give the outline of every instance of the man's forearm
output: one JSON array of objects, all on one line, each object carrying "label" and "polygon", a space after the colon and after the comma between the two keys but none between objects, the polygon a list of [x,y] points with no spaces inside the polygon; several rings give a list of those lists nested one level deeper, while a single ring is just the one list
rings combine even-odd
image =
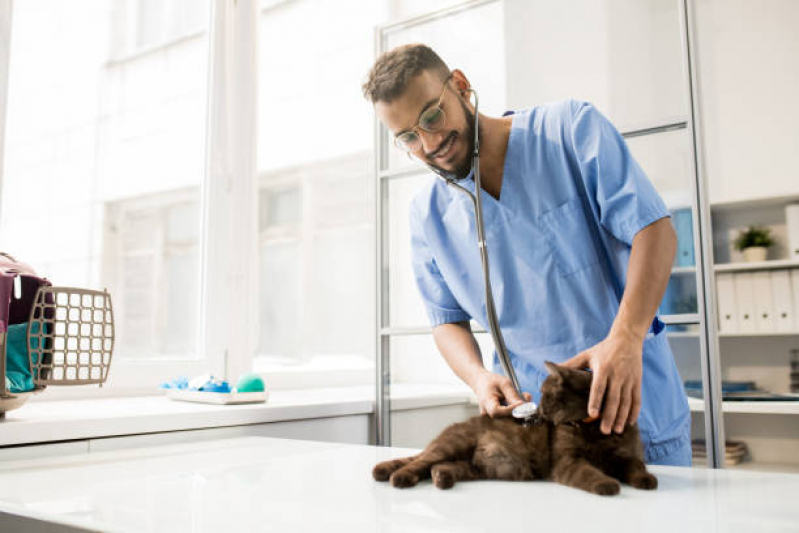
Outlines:
[{"label": "man's forearm", "polygon": [[486,371],[483,365],[479,347],[467,321],[458,323],[437,325],[433,330],[433,337],[438,348],[450,368],[468,385],[474,389],[474,384],[477,377]]},{"label": "man's forearm", "polygon": [[629,261],[626,286],[618,314],[610,333],[630,336],[642,342],[650,326],[668,283],[676,249],[676,236],[669,219],[661,219],[640,231],[634,238]]}]

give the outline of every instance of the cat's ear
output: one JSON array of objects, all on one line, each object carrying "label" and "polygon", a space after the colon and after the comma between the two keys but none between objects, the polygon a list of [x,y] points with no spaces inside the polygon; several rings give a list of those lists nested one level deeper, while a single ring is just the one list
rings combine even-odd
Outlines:
[{"label": "cat's ear", "polygon": [[564,381],[566,383],[575,390],[586,390],[590,389],[592,377],[592,373],[584,370],[570,369],[561,367],[561,374]]},{"label": "cat's ear", "polygon": [[556,364],[549,361],[545,361],[545,365],[551,375],[559,381],[563,381],[564,373],[562,368]]}]

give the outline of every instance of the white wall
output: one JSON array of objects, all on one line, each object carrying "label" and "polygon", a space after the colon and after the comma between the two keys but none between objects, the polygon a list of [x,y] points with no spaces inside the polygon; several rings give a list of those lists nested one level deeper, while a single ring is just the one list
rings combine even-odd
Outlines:
[{"label": "white wall", "polygon": [[799,55],[799,2],[792,0],[698,0],[693,3],[696,23],[700,105],[706,171],[709,181],[710,203],[734,202],[779,196],[799,196],[799,159],[795,156],[799,145],[799,108],[794,103],[799,92],[799,70],[796,59]]}]

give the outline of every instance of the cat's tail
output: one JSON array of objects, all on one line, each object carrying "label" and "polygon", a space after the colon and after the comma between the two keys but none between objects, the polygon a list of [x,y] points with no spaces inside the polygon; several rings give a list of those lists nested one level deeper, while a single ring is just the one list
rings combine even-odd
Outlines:
[{"label": "cat's tail", "polygon": [[376,481],[384,482],[389,480],[390,476],[397,470],[408,464],[415,459],[419,457],[419,455],[386,461],[379,463],[375,466],[372,473],[373,477]]}]

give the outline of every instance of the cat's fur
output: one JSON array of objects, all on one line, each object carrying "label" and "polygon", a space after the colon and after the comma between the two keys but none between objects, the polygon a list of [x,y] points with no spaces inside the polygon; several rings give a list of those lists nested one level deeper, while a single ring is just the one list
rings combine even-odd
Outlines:
[{"label": "cat's fur", "polygon": [[431,477],[437,488],[450,488],[458,481],[485,479],[512,480],[550,480],[601,495],[614,495],[620,492],[620,481],[640,489],[657,489],[657,478],[647,471],[642,458],[642,448],[637,425],[627,426],[621,434],[612,433],[608,436],[600,432],[600,421],[585,422],[592,374],[586,371],[572,370],[547,362],[550,373],[542,385],[541,402],[534,418],[526,425],[515,419],[479,416],[448,427],[418,455],[379,463],[372,471],[376,481],[390,481],[393,486],[400,488],[412,487],[420,481]]}]

